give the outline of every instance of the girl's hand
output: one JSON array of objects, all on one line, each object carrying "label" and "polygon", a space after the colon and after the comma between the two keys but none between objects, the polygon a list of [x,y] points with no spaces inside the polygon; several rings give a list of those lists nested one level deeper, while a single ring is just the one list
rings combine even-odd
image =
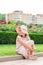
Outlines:
[{"label": "girl's hand", "polygon": [[36,49],[34,45],[31,45],[32,51],[34,51]]},{"label": "girl's hand", "polygon": [[30,46],[29,49],[31,51],[34,49]]}]

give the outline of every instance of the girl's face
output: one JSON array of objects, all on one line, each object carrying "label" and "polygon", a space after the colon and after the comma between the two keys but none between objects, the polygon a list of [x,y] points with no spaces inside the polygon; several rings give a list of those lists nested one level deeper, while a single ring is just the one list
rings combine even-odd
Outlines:
[{"label": "girl's face", "polygon": [[26,37],[28,35],[24,33],[21,31],[20,25],[19,24],[16,28],[17,33],[21,36],[24,37]]}]

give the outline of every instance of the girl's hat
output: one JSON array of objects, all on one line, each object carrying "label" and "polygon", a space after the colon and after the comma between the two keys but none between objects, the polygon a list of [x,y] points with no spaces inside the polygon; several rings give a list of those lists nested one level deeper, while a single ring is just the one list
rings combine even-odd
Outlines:
[{"label": "girl's hat", "polygon": [[20,26],[22,32],[28,34],[27,30],[27,26],[23,25]]}]

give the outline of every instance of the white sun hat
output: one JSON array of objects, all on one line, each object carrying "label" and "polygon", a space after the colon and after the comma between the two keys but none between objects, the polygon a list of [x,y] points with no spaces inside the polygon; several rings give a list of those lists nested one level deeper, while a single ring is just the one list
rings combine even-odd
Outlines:
[{"label": "white sun hat", "polygon": [[23,25],[20,26],[22,32],[28,34],[27,30],[27,26]]}]

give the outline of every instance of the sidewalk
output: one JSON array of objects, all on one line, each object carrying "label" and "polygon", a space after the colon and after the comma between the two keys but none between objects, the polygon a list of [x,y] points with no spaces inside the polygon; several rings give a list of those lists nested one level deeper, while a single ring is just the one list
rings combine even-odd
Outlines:
[{"label": "sidewalk", "polygon": [[27,60],[23,59],[25,60],[22,59],[22,60],[10,61],[4,62],[0,62],[0,65],[43,65],[43,57],[38,57],[38,59],[36,60]]},{"label": "sidewalk", "polygon": [[[23,58],[23,56],[21,55],[18,55],[14,56],[4,56],[0,57],[0,62],[9,61],[20,60],[24,59]],[[35,53],[35,55],[39,57],[43,57],[43,52],[39,53]]]}]

